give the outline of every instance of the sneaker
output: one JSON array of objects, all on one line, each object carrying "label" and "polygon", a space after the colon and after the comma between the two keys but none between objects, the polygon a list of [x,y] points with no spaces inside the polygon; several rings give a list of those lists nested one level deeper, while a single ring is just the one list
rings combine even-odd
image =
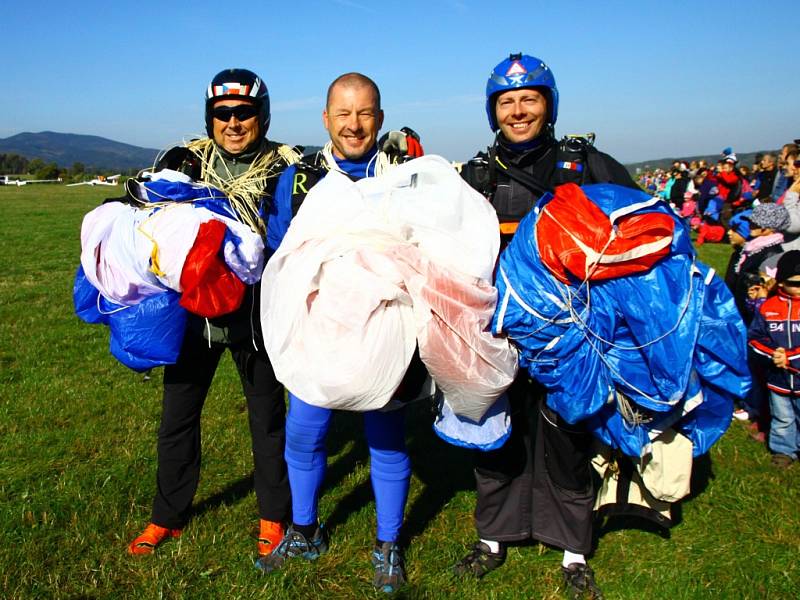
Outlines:
[{"label": "sneaker", "polygon": [[773,454],[771,460],[771,464],[777,468],[784,469],[790,467],[794,461],[794,460],[791,456],[783,454]]},{"label": "sneaker", "polygon": [[750,414],[745,410],[740,408],[733,411],[733,419],[741,421],[745,421],[749,420]]},{"label": "sneaker", "polygon": [[260,530],[258,538],[257,547],[258,557],[266,556],[271,553],[284,537],[285,531],[282,523],[260,519]]},{"label": "sneaker", "polygon": [[322,525],[320,525],[311,539],[307,539],[303,534],[295,530],[290,526],[286,531],[284,536],[269,554],[260,557],[256,560],[255,567],[266,573],[270,573],[281,568],[289,558],[301,557],[311,561],[328,551],[327,535]]},{"label": "sneaker", "polygon": [[500,552],[496,553],[492,552],[488,545],[483,542],[477,541],[472,548],[469,553],[456,564],[453,568],[456,575],[460,576],[471,575],[477,578],[481,578],[491,571],[499,567],[504,563],[506,556],[505,548],[501,545]]},{"label": "sneaker", "polygon": [[603,600],[604,596],[594,580],[594,575],[593,571],[587,564],[579,563],[572,563],[567,567],[561,567],[567,595],[573,600]]},{"label": "sneaker", "polygon": [[128,547],[128,553],[135,555],[142,555],[151,554],[158,545],[167,539],[180,537],[182,530],[165,528],[151,523],[149,523],[143,532],[130,543]]},{"label": "sneaker", "polygon": [[386,593],[393,593],[406,583],[403,557],[400,548],[396,542],[384,542],[380,545],[376,545],[372,554],[372,563],[375,568],[375,572],[373,584],[377,589]]}]

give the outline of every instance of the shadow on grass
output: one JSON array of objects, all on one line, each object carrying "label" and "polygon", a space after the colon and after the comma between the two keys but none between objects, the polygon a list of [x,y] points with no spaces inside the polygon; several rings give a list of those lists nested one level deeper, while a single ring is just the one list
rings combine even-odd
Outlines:
[{"label": "shadow on grass", "polygon": [[[402,537],[404,543],[423,533],[434,518],[441,513],[445,506],[457,492],[474,488],[471,454],[465,450],[449,445],[438,438],[432,430],[433,413],[430,401],[420,401],[412,404],[406,408],[406,440],[414,474],[423,485],[423,490],[407,508]],[[332,489],[338,486],[347,475],[353,471],[358,463],[369,461],[369,455],[364,436],[362,419],[360,415],[351,413],[338,413],[334,418],[328,438],[329,455],[336,455],[350,441],[356,441],[351,450],[327,466],[325,489]],[[370,480],[358,485],[337,503],[336,507],[326,520],[330,532],[343,523],[352,515],[374,500]]]},{"label": "shadow on grass", "polygon": [[195,518],[203,514],[208,511],[213,510],[223,505],[228,505],[233,504],[244,498],[253,491],[254,488],[252,472],[250,475],[239,479],[231,483],[220,491],[210,496],[193,506],[191,518]]}]

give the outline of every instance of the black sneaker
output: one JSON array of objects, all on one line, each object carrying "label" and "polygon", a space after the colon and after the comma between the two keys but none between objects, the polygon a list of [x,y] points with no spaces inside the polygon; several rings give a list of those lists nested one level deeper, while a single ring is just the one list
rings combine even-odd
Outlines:
[{"label": "black sneaker", "polygon": [[260,557],[256,560],[255,567],[266,573],[270,573],[281,568],[289,558],[301,557],[311,561],[328,551],[327,535],[322,525],[320,525],[311,539],[306,538],[303,534],[289,526],[283,538],[271,553]]},{"label": "black sneaker", "polygon": [[377,589],[386,593],[393,593],[406,583],[403,557],[400,549],[396,542],[384,542],[380,546],[376,545],[372,554],[372,563],[375,568],[374,585]]},{"label": "black sneaker", "polygon": [[469,553],[452,568],[457,576],[471,575],[479,579],[491,571],[499,567],[504,563],[506,556],[505,548],[501,545],[500,552],[496,553],[492,552],[488,545],[483,542],[479,541],[472,547]]},{"label": "black sneaker", "polygon": [[567,567],[561,567],[567,595],[573,600],[605,600],[602,592],[595,582],[593,570],[587,564],[579,563],[572,563]]}]

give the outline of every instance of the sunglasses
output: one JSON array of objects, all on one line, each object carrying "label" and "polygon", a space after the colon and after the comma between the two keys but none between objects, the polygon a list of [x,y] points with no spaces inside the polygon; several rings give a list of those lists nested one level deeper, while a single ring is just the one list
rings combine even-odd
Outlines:
[{"label": "sunglasses", "polygon": [[230,121],[231,117],[235,117],[239,121],[245,121],[257,116],[259,112],[257,107],[249,104],[240,104],[242,105],[230,106],[220,106],[212,108],[212,114],[213,118],[226,123]]},{"label": "sunglasses", "polygon": [[795,288],[800,287],[800,281],[796,281],[786,280],[782,282],[783,286]]}]

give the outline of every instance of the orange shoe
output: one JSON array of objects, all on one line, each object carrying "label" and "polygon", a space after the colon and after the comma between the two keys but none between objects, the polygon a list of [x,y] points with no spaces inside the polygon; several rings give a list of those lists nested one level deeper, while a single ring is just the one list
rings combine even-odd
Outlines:
[{"label": "orange shoe", "polygon": [[269,521],[264,519],[260,519],[260,531],[258,539],[257,549],[259,558],[270,554],[276,546],[280,543],[283,538],[285,533],[284,526],[279,522]]},{"label": "orange shoe", "polygon": [[160,543],[169,538],[176,538],[180,537],[182,531],[179,529],[170,529],[159,526],[152,523],[149,523],[142,534],[135,538],[128,547],[129,554],[140,555],[151,554]]}]

